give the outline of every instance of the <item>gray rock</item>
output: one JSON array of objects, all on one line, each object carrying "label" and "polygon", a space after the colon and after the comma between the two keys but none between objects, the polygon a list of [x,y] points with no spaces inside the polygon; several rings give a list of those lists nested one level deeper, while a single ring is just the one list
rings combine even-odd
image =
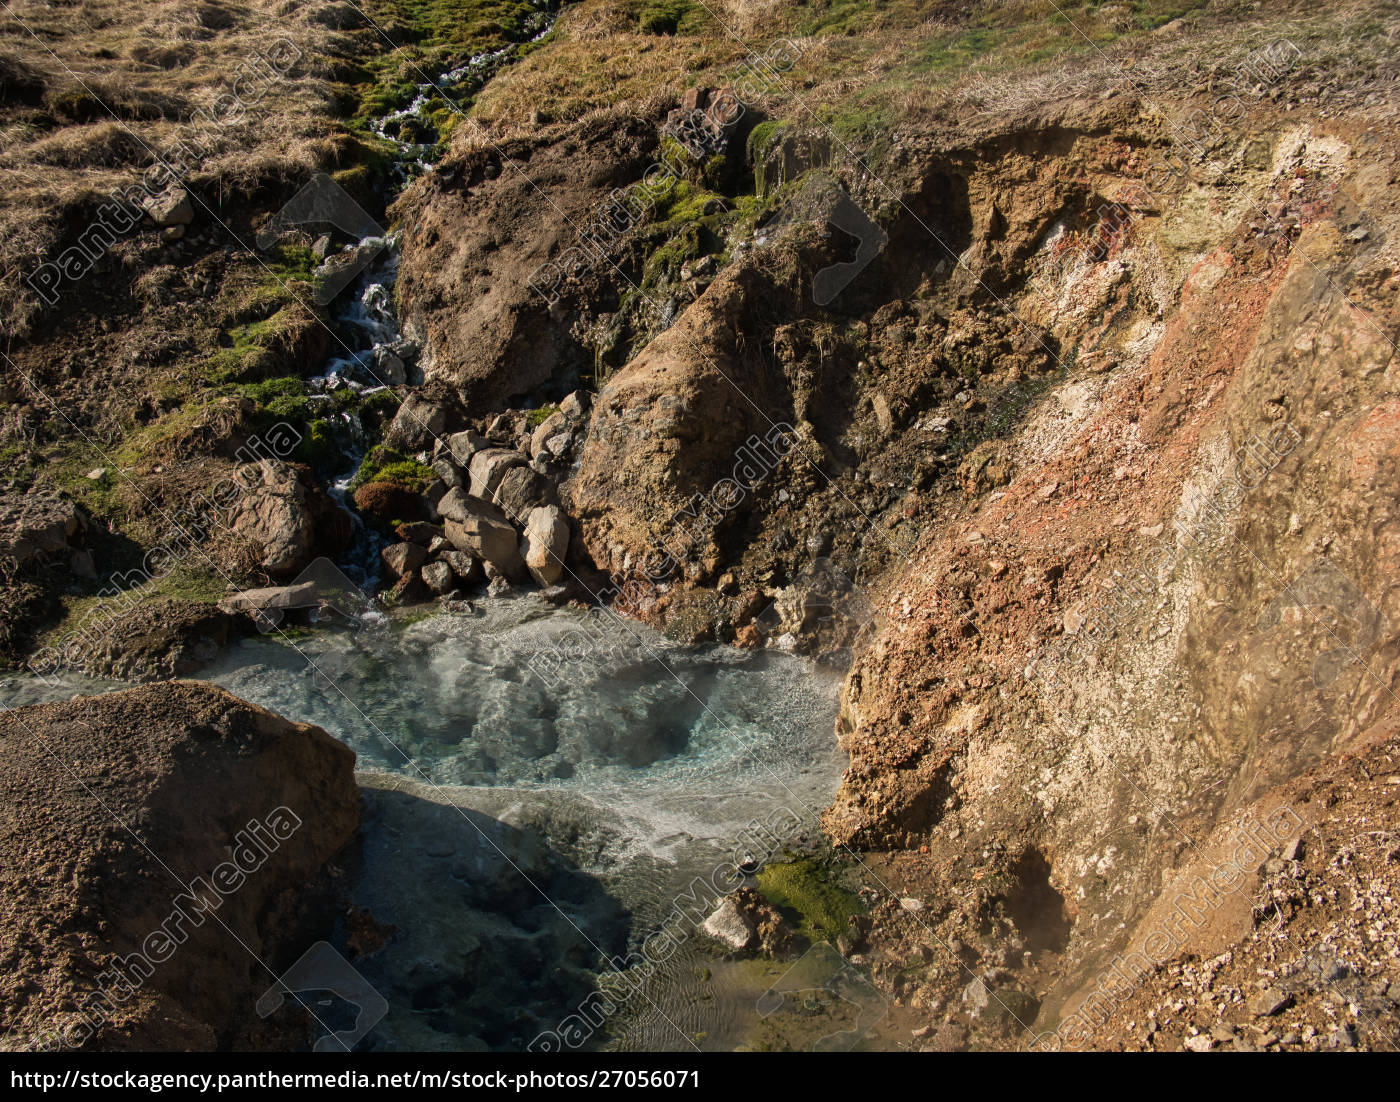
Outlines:
[{"label": "gray rock", "polygon": [[70,568],[76,576],[89,580],[96,580],[97,573],[93,555],[90,550],[81,550],[74,553],[70,559]]},{"label": "gray rock", "polygon": [[752,921],[739,909],[733,899],[725,898],[712,914],[704,920],[701,926],[702,931],[736,951],[742,951],[751,944],[756,934]]},{"label": "gray rock", "polygon": [[194,219],[194,207],[185,188],[172,188],[155,197],[149,197],[142,201],[142,207],[145,213],[157,226],[165,227],[189,225]]},{"label": "gray rock", "polygon": [[450,488],[466,488],[468,480],[465,471],[446,453],[433,460],[432,468],[444,485]]},{"label": "gray rock", "polygon": [[559,411],[572,420],[580,419],[588,415],[591,405],[591,399],[587,393],[580,391],[575,391],[566,397],[559,405]]},{"label": "gray rock", "polygon": [[538,457],[544,450],[548,439],[566,429],[569,419],[562,411],[556,411],[537,426],[530,435],[529,454],[533,457]]},{"label": "gray rock", "polygon": [[442,556],[443,561],[448,564],[459,581],[465,584],[472,584],[481,580],[483,576],[481,563],[470,553],[454,549],[444,552]]},{"label": "gray rock", "polygon": [[491,501],[506,473],[513,467],[527,465],[525,457],[513,449],[488,448],[476,453],[472,458],[469,466],[470,474],[470,491],[473,496]]},{"label": "gray rock", "polygon": [[447,562],[432,562],[423,566],[420,572],[423,581],[432,592],[439,595],[447,594],[452,588],[455,582],[454,570]]},{"label": "gray rock", "polygon": [[1278,1013],[1287,1007],[1291,1001],[1289,996],[1273,988],[1265,988],[1254,994],[1248,1001],[1249,1011],[1257,1016],[1271,1016]]},{"label": "gray rock", "polygon": [[388,447],[403,452],[417,452],[431,447],[437,437],[445,431],[449,420],[449,411],[443,406],[421,394],[413,393],[405,397],[387,431],[385,441]]},{"label": "gray rock", "polygon": [[437,503],[437,511],[444,520],[465,523],[469,517],[482,516],[507,523],[507,516],[490,502],[471,495],[460,488],[451,488]]},{"label": "gray rock", "polygon": [[447,456],[463,469],[467,469],[476,453],[490,446],[486,438],[471,430],[466,430],[443,438],[435,447],[434,457]]},{"label": "gray rock", "polygon": [[512,467],[505,472],[492,499],[510,518],[517,518],[522,524],[529,509],[547,504],[552,487],[548,480],[530,467]]},{"label": "gray rock", "polygon": [[402,385],[407,381],[406,366],[401,358],[388,348],[383,346],[375,346],[372,356],[374,374],[379,385],[396,386]]},{"label": "gray rock", "polygon": [[574,434],[569,431],[554,433],[544,441],[542,454],[552,459],[562,459],[567,457],[573,450],[575,438]]},{"label": "gray rock", "polygon": [[429,511],[429,515],[435,517],[439,516],[437,507],[450,488],[440,479],[436,479],[426,487],[422,495]]},{"label": "gray rock", "polygon": [[468,552],[481,559],[486,566],[513,581],[523,581],[527,575],[524,559],[519,552],[517,532],[509,523],[482,513],[468,515],[461,521],[447,520],[446,536],[456,549]]},{"label": "gray rock", "polygon": [[272,609],[287,610],[314,607],[319,603],[318,589],[314,583],[308,582],[295,585],[244,590],[224,598],[218,604],[219,609],[227,613],[253,612]]}]

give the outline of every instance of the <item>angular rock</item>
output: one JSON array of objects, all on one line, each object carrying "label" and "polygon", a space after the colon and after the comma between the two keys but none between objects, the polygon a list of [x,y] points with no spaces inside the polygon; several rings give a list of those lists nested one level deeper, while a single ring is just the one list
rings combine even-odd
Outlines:
[{"label": "angular rock", "polygon": [[544,458],[551,459],[564,459],[574,450],[575,439],[574,432],[565,430],[554,434],[544,440],[540,455]]},{"label": "angular rock", "polygon": [[444,439],[435,450],[435,458],[445,454],[463,468],[467,468],[476,453],[490,446],[489,440],[472,429],[452,434]]},{"label": "angular rock", "polygon": [[227,613],[257,612],[272,609],[287,610],[316,607],[319,602],[319,596],[316,584],[308,582],[295,585],[244,590],[224,598],[218,604],[218,608]]},{"label": "angular rock", "polygon": [[559,412],[571,420],[578,420],[587,416],[591,407],[591,397],[584,391],[575,391],[564,398],[559,405]]},{"label": "angular rock", "polygon": [[514,449],[496,448],[487,448],[475,454],[470,463],[470,491],[473,496],[488,500],[492,499],[506,472],[513,467],[527,465],[527,459]]},{"label": "angular rock", "polygon": [[468,552],[459,550],[448,550],[442,554],[442,561],[448,564],[459,581],[465,584],[472,584],[481,580],[483,576],[481,563]]},{"label": "angular rock", "polygon": [[159,227],[186,226],[194,220],[194,208],[187,192],[182,188],[172,188],[157,196],[149,197],[142,201],[142,207],[146,215]]},{"label": "angular rock", "polygon": [[505,521],[484,514],[468,515],[462,522],[449,520],[446,525],[446,536],[456,549],[471,553],[500,574],[513,580],[523,581],[528,574],[518,546],[518,537],[513,526]]},{"label": "angular rock", "polygon": [[726,945],[734,951],[741,951],[747,948],[752,942],[756,933],[755,927],[749,917],[743,913],[733,899],[727,898],[722,901],[717,909],[702,923],[701,928],[705,933]]},{"label": "angular rock", "polygon": [[401,576],[390,591],[391,600],[397,604],[411,604],[424,600],[428,594],[419,573],[415,571]]},{"label": "angular rock", "polygon": [[527,517],[524,535],[520,547],[521,555],[528,569],[538,584],[546,588],[557,584],[564,575],[564,564],[568,549],[570,536],[569,527],[562,511],[556,506],[544,506],[531,509]]},{"label": "angular rock", "polygon": [[545,450],[546,442],[549,438],[568,428],[569,420],[562,411],[556,411],[537,426],[531,434],[529,448],[529,454],[533,457],[537,457]]},{"label": "angular rock", "polygon": [[460,488],[453,488],[448,491],[438,503],[437,511],[444,520],[465,523],[469,517],[482,516],[504,522],[508,519],[502,511],[490,502],[468,494]]},{"label": "angular rock", "polygon": [[1248,1001],[1248,1008],[1254,1015],[1263,1017],[1275,1015],[1287,1007],[1291,1001],[1291,997],[1276,989],[1266,988],[1255,993]]},{"label": "angular rock", "polygon": [[523,523],[526,513],[533,507],[547,504],[552,486],[548,480],[530,467],[513,467],[506,471],[492,499],[510,518],[518,518],[518,522]]},{"label": "angular rock", "polygon": [[461,488],[466,486],[468,481],[465,471],[454,459],[446,453],[433,460],[432,468],[444,485],[449,488]]},{"label": "angular rock", "polygon": [[427,551],[423,546],[412,543],[398,543],[382,549],[381,556],[387,568],[395,579],[401,579],[419,569],[427,560]]},{"label": "angular rock", "polygon": [[398,386],[405,384],[407,378],[406,367],[402,359],[387,347],[376,345],[372,353],[372,359],[375,378],[379,385]]},{"label": "angular rock", "polygon": [[424,565],[421,569],[420,574],[423,582],[429,590],[436,594],[441,595],[448,593],[453,587],[455,579],[452,567],[447,562],[435,562]]},{"label": "angular rock", "polygon": [[456,403],[447,396],[427,391],[417,391],[405,397],[386,433],[385,444],[393,450],[411,453],[431,448],[437,438],[447,431],[451,421],[457,414]]},{"label": "angular rock", "polygon": [[442,498],[447,494],[449,487],[441,479],[436,479],[423,490],[422,498],[425,510],[430,517],[437,518],[439,514],[437,507]]}]

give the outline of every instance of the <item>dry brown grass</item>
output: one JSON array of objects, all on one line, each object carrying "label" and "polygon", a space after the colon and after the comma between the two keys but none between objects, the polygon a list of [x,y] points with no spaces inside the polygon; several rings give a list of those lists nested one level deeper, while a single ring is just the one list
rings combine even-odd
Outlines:
[{"label": "dry brown grass", "polygon": [[[1278,37],[1290,37],[1305,51],[1305,69],[1332,73],[1341,82],[1370,80],[1388,68],[1394,76],[1394,50],[1400,36],[1400,2],[1376,0],[1349,3],[1278,0],[1268,3],[1151,0],[1095,5],[1076,0],[894,0],[884,3],[855,0],[702,0],[713,13],[702,34],[658,36],[637,33],[635,11],[640,0],[586,0],[564,11],[551,42],[493,81],[471,112],[495,137],[533,134],[542,122],[568,123],[595,113],[624,111],[648,115],[692,84],[719,85],[736,75],[750,52],[761,52],[777,38],[792,37],[802,57],[764,107],[774,115],[808,125],[839,119],[860,127],[917,130],[940,118],[970,119],[982,113],[1018,113],[1134,88],[1146,98],[1179,103],[1228,78],[1248,53]],[[475,141],[462,127],[457,140]]]},{"label": "dry brown grass", "polygon": [[263,95],[242,119],[222,127],[201,127],[211,149],[190,175],[192,184],[216,187],[214,195],[271,176],[301,174],[324,161],[329,130],[322,60],[333,34],[306,16],[318,5],[290,0],[208,0],[193,4],[179,0],[8,0],[0,13],[0,313],[7,336],[22,335],[34,317],[38,301],[23,280],[58,249],[71,227],[113,190],[135,183],[144,169],[177,149],[179,129],[231,88],[241,65],[280,38],[290,39],[305,56]]}]

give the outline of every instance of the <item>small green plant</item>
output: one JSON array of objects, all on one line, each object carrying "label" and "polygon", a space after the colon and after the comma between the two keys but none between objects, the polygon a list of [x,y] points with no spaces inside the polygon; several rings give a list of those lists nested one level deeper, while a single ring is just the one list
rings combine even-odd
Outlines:
[{"label": "small green plant", "polygon": [[382,445],[377,445],[368,452],[351,483],[352,490],[372,482],[392,482],[414,492],[420,492],[436,477],[431,467],[408,458]]},{"label": "small green plant", "polygon": [[703,8],[689,0],[648,0],[638,15],[638,28],[643,33],[657,35],[695,34],[703,30],[707,14]]}]

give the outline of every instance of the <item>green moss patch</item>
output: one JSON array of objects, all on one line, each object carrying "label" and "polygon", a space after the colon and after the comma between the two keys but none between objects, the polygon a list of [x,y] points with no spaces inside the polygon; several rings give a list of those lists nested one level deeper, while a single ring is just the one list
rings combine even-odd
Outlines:
[{"label": "green moss patch", "polygon": [[863,913],[865,909],[858,896],[832,882],[830,867],[812,858],[805,858],[790,862],[767,865],[757,876],[759,892],[797,926],[799,933],[812,942],[834,939],[848,931],[851,917]]}]

